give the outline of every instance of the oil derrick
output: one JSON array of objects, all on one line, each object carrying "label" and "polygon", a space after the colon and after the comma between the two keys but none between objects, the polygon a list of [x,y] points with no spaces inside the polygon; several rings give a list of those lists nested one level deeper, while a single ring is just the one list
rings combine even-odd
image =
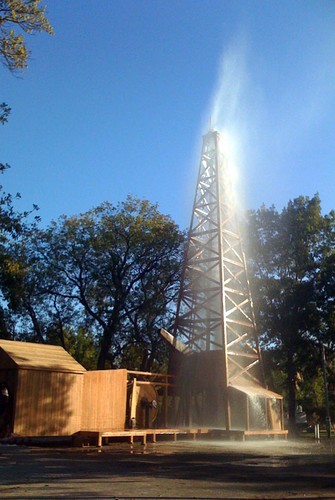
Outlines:
[{"label": "oil derrick", "polygon": [[[189,234],[185,253],[182,278],[173,334],[162,331],[162,335],[174,346],[170,369],[176,374],[176,398],[178,402],[176,412],[176,424],[181,425],[211,426],[228,430],[234,428],[246,429],[252,426],[268,426],[267,412],[269,399],[274,400],[281,397],[265,389],[262,375],[260,353],[258,347],[254,315],[247,274],[246,263],[237,222],[229,164],[223,152],[221,135],[216,131],[209,131],[203,138],[199,172]],[[255,395],[261,396],[264,422],[254,422],[258,417],[254,415],[249,402]]]}]

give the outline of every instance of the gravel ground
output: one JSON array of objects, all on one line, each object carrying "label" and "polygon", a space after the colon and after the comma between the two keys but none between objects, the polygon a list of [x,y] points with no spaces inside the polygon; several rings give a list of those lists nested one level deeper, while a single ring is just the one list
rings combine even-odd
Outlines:
[{"label": "gravel ground", "polygon": [[317,498],[335,498],[335,443],[327,440],[317,444],[313,440],[295,441],[277,441],[217,442],[200,440],[171,442],[163,441],[145,446],[113,443],[100,449],[94,448],[52,448],[9,445],[0,444],[0,498],[105,498],[124,499],[151,498],[170,499],[174,498],[193,499],[234,498],[254,499]]}]

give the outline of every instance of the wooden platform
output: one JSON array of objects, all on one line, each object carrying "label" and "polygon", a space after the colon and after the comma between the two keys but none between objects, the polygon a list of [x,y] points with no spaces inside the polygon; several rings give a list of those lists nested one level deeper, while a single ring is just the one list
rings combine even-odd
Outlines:
[{"label": "wooden platform", "polygon": [[263,438],[282,439],[286,440],[288,436],[288,430],[230,430],[218,429],[211,431],[209,437],[212,438],[216,435],[216,438],[227,439],[234,439],[244,441],[249,438],[255,437],[256,438]]},{"label": "wooden platform", "polygon": [[271,437],[282,437],[286,440],[288,435],[288,430],[265,430],[261,431],[245,430],[244,433],[245,437],[251,436],[262,437],[260,436]]},{"label": "wooden platform", "polygon": [[288,430],[230,430],[230,431],[219,429],[191,429],[193,428],[183,429],[172,428],[168,429],[141,429],[113,431],[80,431],[73,436],[73,446],[87,446],[91,445],[100,447],[105,443],[111,440],[126,439],[131,445],[138,438],[143,446],[149,441],[155,444],[160,436],[170,436],[175,442],[179,436],[189,436],[194,440],[199,436],[205,435],[210,439],[234,439],[242,441],[249,437],[270,438],[274,438],[287,439],[288,434]]},{"label": "wooden platform", "polygon": [[73,436],[73,442],[74,446],[90,445],[91,443],[96,446],[100,447],[107,441],[111,439],[126,438],[131,445],[136,438],[140,438],[141,444],[146,445],[148,438],[151,442],[155,443],[160,436],[169,436],[176,442],[178,435],[191,436],[193,440],[200,435],[208,434],[208,429],[178,429],[175,428],[171,429],[141,429],[118,431],[80,431]]}]

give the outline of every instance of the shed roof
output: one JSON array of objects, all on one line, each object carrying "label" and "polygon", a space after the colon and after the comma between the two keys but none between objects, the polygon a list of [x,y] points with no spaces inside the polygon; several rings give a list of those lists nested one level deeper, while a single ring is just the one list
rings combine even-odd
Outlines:
[{"label": "shed roof", "polygon": [[11,365],[9,367],[62,372],[82,373],[86,371],[84,367],[77,362],[65,349],[60,346],[14,341],[4,340],[0,339],[0,364],[0,370],[2,364]]}]

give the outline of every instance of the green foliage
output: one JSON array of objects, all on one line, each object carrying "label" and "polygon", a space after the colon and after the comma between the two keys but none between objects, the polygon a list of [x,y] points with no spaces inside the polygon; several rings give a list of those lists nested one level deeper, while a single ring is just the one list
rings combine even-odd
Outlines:
[{"label": "green foliage", "polygon": [[65,343],[64,347],[67,351],[71,355],[81,364],[88,370],[92,370],[96,369],[98,350],[93,333],[86,329],[85,326],[79,326],[75,331],[71,328],[67,328],[64,334]]},{"label": "green foliage", "polygon": [[118,366],[122,361],[124,353],[133,353],[133,368],[149,369],[158,358],[163,348],[157,331],[171,315],[171,306],[177,291],[183,236],[170,218],[159,213],[156,206],[146,201],[128,197],[126,201],[115,206],[105,203],[87,213],[67,218],[63,217],[44,232],[36,243],[36,252],[43,276],[45,294],[56,299],[78,314],[79,321],[95,332],[96,340],[99,346],[98,368],[105,368],[107,362],[112,366]]},{"label": "green foliage", "polygon": [[[29,260],[26,254],[26,245],[32,232],[36,230],[36,223],[29,223],[24,215],[14,213],[12,221],[8,215],[0,220],[2,242],[0,246],[0,290],[2,298],[2,305],[6,304],[8,312],[10,312],[11,324],[18,326],[27,312],[29,312],[36,328],[37,341],[43,341],[43,337],[38,326],[36,319],[36,315],[33,307],[32,290],[38,277],[31,272]],[[11,336],[17,336],[17,328],[11,328]],[[8,337],[8,328],[5,337]],[[35,340],[34,337],[29,340]]]},{"label": "green foliage", "polygon": [[256,305],[257,321],[261,334],[260,338],[263,349],[268,350],[280,373],[286,373],[286,387],[289,402],[288,406],[291,424],[294,427],[294,422],[297,392],[301,386],[301,376],[304,381],[317,380],[320,363],[319,350],[320,342],[326,343],[329,348],[334,347],[334,307],[335,289],[334,285],[335,225],[334,214],[322,216],[319,196],[311,198],[300,197],[288,203],[280,214],[273,207],[267,208],[263,206],[258,210],[249,213],[248,226],[250,263],[249,267],[252,278],[252,294]]},{"label": "green foliage", "polygon": [[22,33],[16,31],[18,29],[26,34],[32,34],[36,32],[44,32],[52,34],[53,30],[48,20],[45,16],[46,8],[40,6],[41,0],[0,0],[0,56],[5,66],[12,72],[21,71],[28,66],[28,60],[30,53],[26,45],[25,39]]},{"label": "green foliage", "polygon": [[300,382],[297,386],[297,399],[298,403],[302,405],[304,409],[309,416],[313,415],[314,412],[319,415],[324,414],[324,388],[322,368],[318,365],[313,375],[309,372],[302,378]]},{"label": "green foliage", "polygon": [[1,105],[0,103],[0,122],[1,124],[5,124],[8,120],[8,117],[10,113],[11,109],[6,103],[2,103]]},{"label": "green foliage", "polygon": [[[32,322],[34,335],[24,335],[25,339],[43,341],[45,340],[44,332],[37,313],[39,303],[37,290],[38,274],[32,271],[32,256],[27,253],[26,244],[30,236],[36,229],[39,218],[35,216],[34,223],[28,222],[28,217],[39,208],[35,204],[32,210],[19,213],[14,209],[14,201],[20,197],[19,193],[14,196],[5,192],[0,185],[0,330],[0,336],[6,338],[19,338],[27,325],[27,317]],[[45,8],[40,6],[41,0],[0,0],[0,59],[9,70],[14,73],[27,67],[27,63],[30,53],[27,48],[23,34],[34,34],[38,32],[46,32],[52,35],[52,28],[45,16]],[[11,110],[6,103],[1,103],[0,108],[0,123],[5,124],[8,120],[8,116]],[[0,163],[0,172],[2,173],[10,166],[5,163]]]}]

